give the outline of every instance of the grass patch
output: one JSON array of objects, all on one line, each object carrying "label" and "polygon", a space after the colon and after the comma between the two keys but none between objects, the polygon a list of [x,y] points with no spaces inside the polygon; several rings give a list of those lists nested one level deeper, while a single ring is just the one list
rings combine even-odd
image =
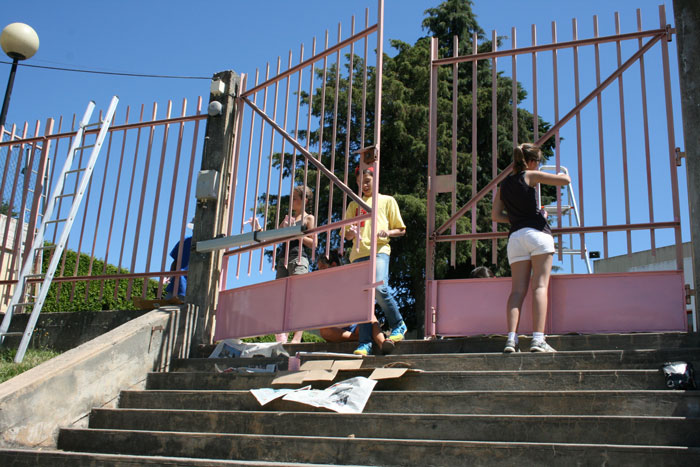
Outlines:
[{"label": "grass patch", "polygon": [[14,358],[18,349],[12,349],[4,348],[0,350],[0,383],[4,382],[46,361],[59,355],[61,352],[45,349],[28,349],[21,363],[14,363]]},{"label": "grass patch", "polygon": [[[270,334],[268,335],[261,336],[250,338],[246,338],[242,339],[243,342],[252,343],[275,342],[275,334]],[[304,331],[303,335],[302,342],[308,343],[315,342],[322,343],[326,342],[324,339],[317,335],[309,332]],[[290,332],[288,336],[288,343],[292,339],[294,332]]]}]

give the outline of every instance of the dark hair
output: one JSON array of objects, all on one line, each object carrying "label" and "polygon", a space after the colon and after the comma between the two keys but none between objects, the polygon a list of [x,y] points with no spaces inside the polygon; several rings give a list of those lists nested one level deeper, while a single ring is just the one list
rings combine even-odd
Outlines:
[{"label": "dark hair", "polygon": [[472,270],[470,274],[470,278],[486,278],[495,277],[494,273],[487,267],[483,266],[481,266]]},{"label": "dark hair", "polygon": [[542,156],[540,147],[531,143],[524,143],[514,148],[513,155],[514,165],[513,172],[517,174],[527,169],[527,163],[531,161],[542,161]]},{"label": "dark hair", "polygon": [[318,263],[324,263],[330,265],[334,263],[339,266],[343,264],[342,260],[340,256],[336,250],[329,250],[327,258],[325,254],[320,254],[318,258]]}]

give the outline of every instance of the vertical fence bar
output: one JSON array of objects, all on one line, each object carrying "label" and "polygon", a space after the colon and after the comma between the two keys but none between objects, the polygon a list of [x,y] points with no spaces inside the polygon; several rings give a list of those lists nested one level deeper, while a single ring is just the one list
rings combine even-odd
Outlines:
[{"label": "vertical fence bar", "polygon": [[[375,98],[374,141],[377,156],[374,163],[375,176],[373,182],[373,188],[371,222],[370,260],[369,273],[369,285],[375,284],[376,278],[377,232],[378,207],[381,151],[380,149],[381,135],[381,115],[383,67],[383,32],[384,0],[378,0],[377,27],[376,63],[375,74]],[[368,294],[368,319],[374,318],[375,290],[372,286]]]},{"label": "vertical fence bar", "polygon": [[[598,134],[599,150],[600,168],[601,190],[602,214],[603,226],[608,226],[607,217],[606,192],[604,144],[602,101],[602,92],[596,96],[598,117]],[[596,86],[599,86],[601,82],[600,77],[600,62],[599,43],[594,44],[595,64]],[[603,240],[604,258],[608,258],[608,235],[607,231],[603,231]],[[594,35],[595,39],[599,37],[598,28],[598,18],[596,14],[593,17]]]},{"label": "vertical fence bar", "polygon": [[[235,217],[235,202],[237,197],[238,177],[238,171],[240,163],[240,152],[242,137],[242,131],[245,112],[244,102],[242,96],[247,88],[247,74],[241,74],[240,86],[236,106],[236,129],[234,137],[234,152],[232,164],[233,168],[233,172],[229,186],[229,204],[228,213],[229,217],[227,235],[233,234],[233,224]],[[224,254],[222,268],[222,276],[226,280],[220,281],[224,288],[228,278],[228,268],[231,258],[230,256]],[[198,130],[198,126],[195,126],[195,135]],[[201,96],[198,104],[201,106]],[[191,164],[195,163],[193,158]],[[193,171],[193,164],[190,170]],[[237,259],[241,255],[236,255]],[[236,277],[239,277],[237,272]]]},{"label": "vertical fence bar", "polygon": [[[293,210],[293,195],[296,179],[297,147],[294,145],[292,153],[291,174],[289,198],[288,213],[290,222],[294,219]],[[295,114],[294,135],[294,139],[298,141],[299,133],[299,124],[301,101],[301,95],[303,76],[303,70],[299,69],[297,73],[298,77],[297,88],[297,98]],[[292,241],[288,241],[285,253],[284,265],[288,264]],[[303,63],[304,57],[304,45],[301,43],[300,52],[299,64]],[[299,237],[299,246],[298,253],[300,259],[303,252],[303,246],[302,237]],[[287,326],[288,317],[285,309],[285,329]]]},{"label": "vertical fence bar", "polygon": [[[559,122],[559,103],[558,80],[558,53],[556,48],[553,48],[552,53],[553,91],[554,115],[555,124]],[[560,133],[558,129],[555,133],[555,158],[556,172],[560,172]],[[562,225],[561,192],[560,187],[556,187],[557,225],[560,229]],[[558,256],[558,260],[562,262],[563,254],[563,237],[559,235]],[[556,22],[552,21],[552,44],[557,44],[557,29]]]},{"label": "vertical fence bar", "polygon": [[[453,216],[457,209],[456,202],[456,195],[457,151],[457,119],[458,89],[458,64],[454,63],[452,67],[452,124],[451,147],[451,183],[452,187],[451,194],[451,212]],[[450,242],[450,263],[452,267],[456,267],[456,241]],[[459,56],[459,38],[455,35],[453,38],[453,57]],[[456,222],[451,225],[451,232],[454,236],[457,231]]]},{"label": "vertical fence bar", "polygon": [[[618,77],[618,89],[620,114],[621,143],[623,172],[624,194],[626,223],[630,224],[629,180],[628,175],[626,130],[625,110],[623,77],[621,73]],[[621,48],[621,43],[618,39],[616,42],[617,60],[617,65],[619,69],[622,65]],[[619,12],[614,13],[616,35],[620,35],[620,21]],[[627,243],[627,253],[630,254],[632,250],[632,244],[631,231],[626,231]]]},{"label": "vertical fence bar", "polygon": [[[430,73],[430,96],[429,119],[428,148],[428,173],[427,196],[426,267],[425,265],[426,287],[429,281],[434,280],[434,258],[436,242],[433,237],[435,229],[435,210],[436,194],[435,189],[437,140],[437,125],[438,67],[433,61],[438,59],[438,55],[437,38],[431,38],[430,58],[431,62]],[[431,315],[428,308],[429,304],[426,301],[425,308],[425,314],[426,318]]]},{"label": "vertical fence bar", "polygon": [[[498,169],[497,165],[498,155],[498,132],[497,109],[497,94],[498,86],[497,63],[497,58],[493,57],[491,60],[492,69],[491,80],[491,145],[492,171],[492,178],[496,178]],[[498,247],[498,240],[493,238],[491,247],[492,249],[492,255],[491,263],[497,265]],[[492,30],[492,52],[497,51],[498,41],[496,30]],[[492,220],[492,231],[496,233],[498,223]],[[497,192],[495,186],[492,192],[492,200],[494,200]]]},{"label": "vertical fence bar", "polygon": [[[150,220],[151,226],[148,245],[146,265],[146,270],[150,270],[150,265],[152,261],[153,245],[153,241],[157,222],[158,208],[160,198],[167,146],[167,142],[169,133],[170,124],[165,124],[163,134],[161,154],[155,191],[155,197],[153,203],[153,208],[152,217]],[[166,119],[170,119],[172,110],[172,101],[168,100],[166,112]],[[144,278],[142,289],[142,298],[146,298],[148,279]],[[169,206],[167,217],[169,218],[172,213],[172,206]],[[168,223],[165,228],[169,227]]]},{"label": "vertical fence bar", "polygon": [[[306,144],[306,150],[311,155],[311,120],[313,105],[313,95],[315,80],[314,76],[315,72],[315,61],[310,63],[309,90],[309,99],[307,111]],[[308,174],[309,160],[305,157],[304,168],[303,185],[306,190],[308,184]],[[313,262],[315,258],[317,240],[318,236],[314,233],[310,260]],[[301,222],[304,223],[307,204],[306,195],[302,199],[302,213]],[[316,37],[314,37],[312,43],[312,48],[311,57],[315,57],[316,53]],[[302,254],[303,244],[303,240],[300,240],[300,255]],[[320,178],[320,173],[316,170],[316,178]],[[353,35],[354,33],[354,15],[352,19],[353,25]],[[262,266],[262,254],[261,256],[261,268]],[[316,224],[316,219],[314,216],[314,221]]]},{"label": "vertical fence bar", "polygon": [[667,28],[667,34],[666,38],[661,40],[663,71],[666,111],[669,165],[670,171],[674,221],[679,223],[674,229],[676,245],[676,261],[678,270],[683,270],[683,262],[682,239],[680,225],[680,214],[677,172],[675,161],[675,132],[673,118],[672,97],[670,79],[670,75],[668,51],[668,43],[671,39],[670,27],[666,22],[666,15],[664,5],[659,5],[660,28]]},{"label": "vertical fence bar", "polygon": [[[352,95],[353,73],[354,41],[351,45],[348,82],[348,100],[346,120],[346,139],[344,161],[344,171],[343,182],[347,187],[349,183],[349,167],[350,145],[351,122],[352,120],[351,115]],[[342,205],[344,210],[343,215],[343,219],[345,216],[345,207],[347,204],[347,195],[343,190],[343,200]],[[355,25],[353,17],[350,36],[354,35],[354,31]],[[357,243],[359,247],[360,242],[358,237]]]},{"label": "vertical fence bar", "polygon": [[[275,227],[279,227],[280,223],[282,186],[283,184],[283,175],[284,159],[285,155],[284,151],[286,142],[286,138],[281,138],[281,148],[280,167],[278,192]],[[283,120],[283,128],[287,129],[288,109],[291,81],[290,75],[287,75],[286,80],[286,89]],[[290,49],[288,57],[288,71],[292,66],[292,52]],[[273,268],[275,265],[276,259],[276,255],[273,251]]]},{"label": "vertical fence bar", "polygon": [[[646,169],[647,190],[648,200],[649,220],[650,224],[654,222],[653,195],[652,185],[651,166],[650,141],[648,119],[648,113],[644,56],[642,55],[639,60],[640,70],[641,97],[643,121],[644,141]],[[652,256],[656,256],[655,239],[655,230],[651,227],[650,232],[651,252]],[[642,31],[641,9],[637,9],[637,27],[638,31]],[[641,49],[643,45],[642,39],[638,38],[638,49]]]},{"label": "vertical fence bar", "polygon": [[[251,215],[251,231],[255,231],[255,221],[257,217],[258,199],[260,176],[263,163],[263,154],[264,136],[266,124],[261,118],[261,123],[259,141],[259,145],[257,153],[257,164],[253,203],[253,211]],[[264,87],[263,94],[263,106],[262,110],[266,115],[267,111],[267,102],[269,85]],[[248,271],[248,275],[250,275],[251,271],[253,252],[251,251],[249,255]],[[262,249],[260,252],[260,260],[259,264],[260,272],[262,272],[264,255]],[[269,80],[270,65],[268,61],[266,65],[265,82]]]},{"label": "vertical fence bar", "polygon": [[[167,260],[170,242],[170,235],[175,196],[179,170],[184,132],[185,123],[181,122],[179,126],[177,143],[170,194],[166,224],[166,229],[161,258],[160,271],[166,271]],[[158,282],[158,287],[156,297],[159,298],[162,296],[162,291],[165,278],[161,276]],[[179,280],[174,280],[173,286],[173,296],[178,296]],[[187,221],[186,202],[189,193],[186,193],[184,208],[181,215],[185,222]],[[183,99],[181,111],[181,117],[186,115],[187,100]],[[178,259],[181,257],[178,254]]]},{"label": "vertical fence bar", "polygon": [[[246,158],[246,166],[244,187],[243,194],[243,203],[241,207],[241,216],[239,233],[243,233],[246,216],[246,212],[248,193],[252,148],[255,124],[255,114],[251,111],[251,120],[248,135],[248,148]],[[240,272],[241,258],[238,254],[236,276],[238,279]],[[257,87],[259,80],[259,70],[256,68],[254,87]],[[258,92],[255,92],[252,97],[254,105],[255,103],[256,105]],[[252,253],[249,253],[249,257],[253,254]]]},{"label": "vertical fence bar", "polygon": [[[478,99],[477,92],[477,80],[478,76],[477,71],[477,59],[475,57],[472,62],[472,120],[471,124],[472,128],[471,143],[471,167],[472,171],[471,175],[472,187],[472,198],[477,192],[477,176],[476,178],[478,153],[477,148],[477,103]],[[476,204],[472,207],[471,218],[471,232],[476,234],[477,220]],[[472,265],[476,266],[477,247],[477,240],[471,241],[471,261]],[[472,51],[475,56],[478,53],[478,33],[474,31],[472,39]]]},{"label": "vertical fence bar", "polygon": [[[87,276],[91,276],[95,255],[94,257],[100,224],[99,221],[101,217],[107,178],[111,157],[111,151],[113,136],[113,132],[109,131],[109,135],[105,158],[105,168],[100,185],[100,197],[98,203],[95,226],[93,234],[93,240],[91,248],[90,259]],[[89,295],[90,287],[93,282],[87,282],[85,289],[85,296],[84,300],[87,302]],[[102,297],[102,292],[100,292],[100,300]],[[105,265],[107,261],[105,256]]]},{"label": "vertical fence bar", "polygon": [[[273,170],[272,161],[274,153],[274,145],[276,133],[274,129],[271,129],[270,140],[270,148],[268,158],[268,171],[266,188],[265,205],[263,218],[262,229],[267,230],[268,217],[272,170]],[[273,103],[273,114],[272,118],[276,123],[279,95],[279,80],[275,80],[274,96]],[[280,74],[281,68],[281,57],[278,56],[277,63],[276,76]],[[261,253],[260,266],[260,272],[263,273],[263,262],[264,254]],[[242,107],[238,106],[239,115]],[[232,197],[235,197],[235,192],[232,192]],[[274,255],[274,247],[273,249],[273,257]]]},{"label": "vertical fence bar", "polygon": [[[141,225],[143,218],[143,212],[145,201],[148,179],[147,175],[150,171],[150,163],[155,133],[155,127],[151,124],[148,139],[146,157],[142,178],[142,182],[139,206],[133,242],[134,248],[132,252],[132,258],[130,268],[130,273],[134,273],[136,269],[136,262],[138,255],[139,239],[141,231]],[[130,279],[128,284],[127,293],[127,301],[131,296],[132,287],[134,279]],[[151,121],[155,121],[157,113],[157,103],[154,102],[153,107]]]},{"label": "vertical fence bar", "polygon": [[[125,128],[122,133],[122,140],[119,164],[117,174],[113,201],[107,238],[102,275],[106,273],[113,230],[117,204],[121,184],[121,180],[127,136],[127,131]],[[102,299],[104,291],[105,280],[101,281],[99,298]],[[128,124],[130,107],[127,106],[125,114],[125,124]],[[119,282],[115,281],[115,299],[116,297],[117,283]],[[128,207],[127,209],[127,219],[128,217]],[[124,222],[126,225],[126,220]]]},{"label": "vertical fence bar", "polygon": [[[137,134],[134,152],[132,169],[129,188],[127,204],[122,235],[120,253],[118,266],[118,270],[121,270],[122,262],[124,255],[124,250],[128,225],[131,202],[132,197],[137,166],[139,147],[140,147],[141,127],[137,128]],[[144,108],[143,103],[140,110],[139,123],[143,122]],[[115,282],[114,299],[117,300],[118,284],[118,278]],[[127,299],[130,299],[130,286],[128,289]]]},{"label": "vertical fence bar", "polygon": [[[579,226],[585,226],[584,215],[584,198],[583,194],[584,188],[583,158],[582,153],[581,130],[581,116],[579,111],[575,117],[577,148],[578,187]],[[573,47],[574,69],[575,105],[580,104],[580,92],[579,61],[578,46]],[[581,254],[582,259],[586,259],[585,234],[581,233],[579,238]],[[575,17],[572,21],[573,40],[578,40],[577,21]]]},{"label": "vertical fence bar", "polygon": [[[323,66],[321,92],[321,107],[319,123],[318,152],[318,160],[323,164],[323,141],[325,125],[325,102],[327,71],[327,56],[324,54],[323,62]],[[320,172],[317,172],[314,211],[314,218],[318,224],[319,222],[319,217],[321,180],[321,176]],[[326,236],[326,258],[328,258],[331,245],[331,233],[330,230],[325,232]],[[327,29],[325,32],[324,45],[324,51],[328,49],[329,34]],[[329,182],[329,189],[332,190],[332,182]]]},{"label": "vertical fence bar", "polygon": [[[337,130],[337,121],[340,79],[340,49],[336,53],[336,62],[335,87],[333,109],[333,120],[331,142],[330,167],[330,171],[335,174],[335,160],[336,152]],[[334,184],[330,182],[329,198],[328,205],[328,215],[327,222],[329,225],[332,221],[333,198],[334,192]],[[337,43],[341,43],[341,24],[339,22],[337,32]],[[343,202],[342,209],[342,217],[345,218],[346,210],[345,204]],[[341,255],[343,251],[343,243],[342,238],[343,234],[341,229],[341,239],[340,243]]]}]

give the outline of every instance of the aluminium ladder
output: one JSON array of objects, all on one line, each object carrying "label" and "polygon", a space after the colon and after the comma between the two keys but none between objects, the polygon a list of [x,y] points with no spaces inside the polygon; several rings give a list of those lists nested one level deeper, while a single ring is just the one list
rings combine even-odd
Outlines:
[{"label": "aluminium ladder", "polygon": [[[576,200],[570,183],[564,187],[556,187],[557,189],[562,188],[566,196],[566,204],[563,199],[560,207],[562,216],[568,215],[569,226],[580,226],[580,219]],[[579,249],[573,248],[573,234],[569,234],[569,240],[571,248],[561,248],[562,254],[571,256],[571,272],[574,273],[573,255],[581,255],[583,249],[583,257],[587,270],[588,274],[592,274],[589,252],[584,242]],[[545,206],[541,204],[540,191],[540,187],[538,184],[538,199],[542,208],[546,211],[548,215],[557,216],[557,207],[556,203]],[[556,173],[556,166],[550,165],[540,166],[540,171],[551,171]],[[559,166],[560,171],[568,175],[568,169],[563,166]],[[575,219],[575,225],[572,223]],[[572,220],[572,213],[574,217]]]},{"label": "aluminium ladder", "polygon": [[[4,342],[5,337],[23,335],[14,360],[17,364],[21,362],[27,349],[58,264],[65,248],[73,223],[88,185],[102,145],[114,115],[119,98],[114,95],[102,122],[88,124],[95,107],[94,100],[89,103],[72,143],[65,162],[43,216],[42,221],[20,273],[12,298],[0,327],[0,345]],[[24,332],[8,332],[11,319],[16,309],[32,306],[32,311]],[[33,274],[32,269],[37,255],[48,249],[54,249],[46,272],[42,274]],[[44,245],[44,235],[48,224],[56,224],[55,229],[59,230],[59,224],[64,224],[56,245]],[[56,218],[52,219],[57,199],[74,198],[67,218],[60,218],[60,207],[56,214]],[[80,158],[75,158],[76,152],[91,149],[86,167],[72,168],[75,160],[78,166]],[[34,296],[29,294],[27,280],[43,278],[38,295]],[[77,191],[73,193],[65,191],[66,178],[74,174],[80,180],[75,184]],[[86,144],[85,129],[100,126],[94,143]]]}]

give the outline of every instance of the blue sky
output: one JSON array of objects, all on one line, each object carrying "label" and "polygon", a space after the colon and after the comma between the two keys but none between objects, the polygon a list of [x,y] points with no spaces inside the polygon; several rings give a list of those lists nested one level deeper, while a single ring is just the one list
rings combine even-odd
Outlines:
[{"label": "blue sky", "polygon": [[[26,0],[4,3],[0,27],[15,21],[30,24],[38,33],[41,43],[38,53],[27,64],[117,72],[205,77],[226,69],[252,74],[292,50],[296,57],[301,42],[309,48],[313,37],[321,41],[327,28],[334,39],[340,21],[346,38],[351,15],[355,15],[358,26],[364,23],[364,10],[369,7],[371,24],[376,16],[376,1],[286,1],[280,0],[236,1],[128,0],[112,3],[77,0],[66,2]],[[7,120],[9,124],[40,121],[43,125],[47,118],[81,112],[92,98],[104,107],[113,93],[120,96],[120,107],[158,104],[163,110],[168,99],[174,100],[177,110],[183,97],[194,103],[198,96],[208,96],[209,79],[172,79],[138,78],[66,72],[19,67]],[[511,27],[517,27],[519,45],[530,45],[530,24],[537,24],[539,43],[551,42],[551,21],[558,23],[560,41],[571,39],[571,18],[579,18],[579,37],[591,37],[593,15],[598,14],[602,35],[613,33],[613,12],[620,11],[623,33],[636,30],[636,8],[641,8],[645,29],[658,28],[658,4],[666,4],[668,23],[673,23],[672,2],[655,0],[598,0],[564,2],[553,0],[476,0],[474,8],[478,21],[489,38],[493,28],[501,35],[510,36]],[[439,4],[437,0],[385,0],[385,53],[394,54],[387,41],[397,39],[411,43],[426,33],[420,27],[424,10]],[[674,89],[675,118],[677,145],[683,147],[677,84]],[[519,62],[518,78],[529,91],[528,62],[525,58]],[[565,114],[573,99],[571,90],[561,89],[560,115]],[[540,88],[541,112],[551,121],[552,110]],[[0,89],[4,89],[10,65],[0,63]],[[616,254],[623,254],[624,237],[612,236]],[[619,145],[612,130],[606,130],[606,144]],[[675,43],[671,43],[671,68],[675,75]],[[684,166],[679,171],[682,196],[685,192]],[[646,239],[635,236],[635,250],[643,248]],[[626,115],[629,122],[640,115],[633,110]],[[510,64],[503,61],[498,67],[509,73]],[[687,227],[687,207],[682,206],[683,221]],[[542,54],[540,62],[551,62],[550,56]],[[561,56],[560,67],[568,66],[566,57]],[[618,186],[609,188],[614,196],[620,193]],[[591,209],[588,224],[596,223]],[[602,68],[608,70],[616,64],[608,62]],[[625,96],[633,107],[635,97]],[[593,239],[591,249],[600,249]],[[591,149],[595,149],[597,141],[591,141]]]}]

